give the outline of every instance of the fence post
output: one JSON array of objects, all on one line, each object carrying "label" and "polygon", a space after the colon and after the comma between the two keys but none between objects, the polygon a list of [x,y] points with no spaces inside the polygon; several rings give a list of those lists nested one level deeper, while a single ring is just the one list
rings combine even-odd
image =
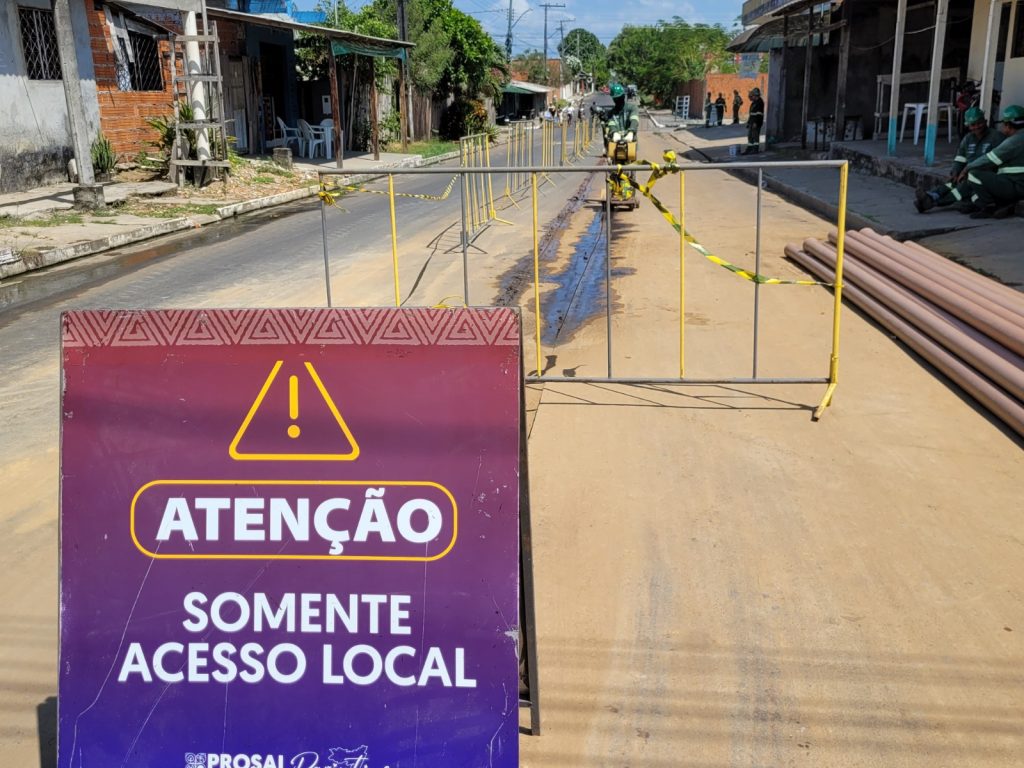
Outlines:
[{"label": "fence post", "polygon": [[611,185],[610,178],[606,184],[605,193],[606,237],[605,258],[606,284],[606,318],[607,340],[607,377],[612,378],[612,336],[611,313],[611,237],[612,233],[611,214]]},{"label": "fence post", "polygon": [[836,259],[834,274],[834,307],[832,345],[829,370],[829,383],[822,400],[812,418],[819,419],[831,402],[833,395],[838,383],[838,372],[840,329],[840,320],[843,280],[843,262],[845,250],[845,237],[849,163],[845,161],[840,168],[840,181],[837,228]]},{"label": "fence post", "polygon": [[401,304],[399,282],[398,257],[397,232],[396,223],[395,200],[393,174],[388,174],[388,188],[392,249],[394,278],[395,300],[395,306],[400,308]]},{"label": "fence post", "polygon": [[[325,273],[325,283],[327,303],[328,308],[332,308],[331,282],[328,251],[327,235],[326,226],[326,206],[324,198],[321,196],[320,200],[323,250]],[[323,193],[326,189],[326,185],[321,181],[320,189]]]},{"label": "fence post", "polygon": [[467,230],[467,206],[465,180],[465,173],[462,173],[460,181],[461,229],[461,245],[463,260],[464,282],[464,302],[466,306],[470,306],[469,291],[468,268],[468,242],[469,234]]},{"label": "fence post", "polygon": [[537,185],[537,174],[535,170],[530,174],[531,178],[532,216],[533,230],[534,283],[534,297],[536,328],[535,334],[536,348],[536,369],[538,378],[543,375],[542,368],[541,330],[542,319],[540,309],[539,282],[539,239]]},{"label": "fence post", "polygon": [[[756,198],[755,249],[755,275],[759,277],[761,273],[761,241],[762,207],[763,168],[758,168]],[[758,361],[759,327],[759,296],[760,284],[759,279],[755,279],[754,286],[753,333],[753,346],[752,377],[757,379]]]},{"label": "fence post", "polygon": [[679,170],[679,189],[680,203],[679,226],[680,292],[680,321],[679,344],[680,378],[685,378],[685,243],[685,172]]}]

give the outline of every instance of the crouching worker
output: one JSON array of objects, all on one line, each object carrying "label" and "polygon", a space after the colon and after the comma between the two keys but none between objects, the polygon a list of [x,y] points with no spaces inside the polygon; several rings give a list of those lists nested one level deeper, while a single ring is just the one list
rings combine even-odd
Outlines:
[{"label": "crouching worker", "polygon": [[1005,138],[998,146],[968,164],[961,174],[966,177],[971,193],[970,202],[974,207],[971,217],[976,219],[1001,218],[1012,215],[1017,202],[1024,199],[1024,108],[1012,104],[1004,110],[1001,130]]},{"label": "crouching worker", "polygon": [[918,190],[915,206],[919,212],[923,213],[937,206],[943,207],[959,203],[969,203],[970,199],[969,185],[965,177],[962,181],[957,181],[968,164],[991,151],[1003,141],[1003,134],[988,125],[984,112],[974,106],[966,111],[964,120],[969,132],[962,139],[953,162],[949,182],[927,192]]}]

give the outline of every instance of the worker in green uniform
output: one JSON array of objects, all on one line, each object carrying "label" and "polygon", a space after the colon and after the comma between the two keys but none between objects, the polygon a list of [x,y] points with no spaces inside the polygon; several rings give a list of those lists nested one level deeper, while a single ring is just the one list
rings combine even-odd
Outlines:
[{"label": "worker in green uniform", "polygon": [[639,127],[639,116],[635,104],[627,101],[625,88],[621,84],[615,83],[610,87],[610,94],[613,100],[614,106],[612,110],[606,113],[605,122],[605,142],[623,139],[630,142],[635,141],[635,137]]},{"label": "worker in green uniform", "polygon": [[957,179],[968,163],[988,153],[1002,142],[1004,137],[1001,132],[988,125],[984,112],[976,107],[972,107],[965,112],[964,121],[969,131],[960,142],[952,167],[949,179],[945,184],[928,191],[918,190],[915,206],[919,212],[923,213],[937,206],[942,207],[970,201],[970,194],[967,179],[957,183]]},{"label": "worker in green uniform", "polygon": [[1024,108],[1018,105],[1010,105],[1004,109],[1001,130],[1006,138],[994,149],[970,162],[960,174],[968,181],[971,194],[970,200],[975,208],[970,218],[982,219],[995,217],[1002,218],[1012,215],[1018,201],[1024,200]]}]

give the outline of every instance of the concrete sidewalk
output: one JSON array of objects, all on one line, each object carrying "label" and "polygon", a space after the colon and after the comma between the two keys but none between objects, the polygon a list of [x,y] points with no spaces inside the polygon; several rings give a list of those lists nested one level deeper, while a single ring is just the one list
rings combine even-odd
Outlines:
[{"label": "concrete sidewalk", "polygon": [[[180,190],[169,181],[154,181],[104,184],[104,193],[109,209],[87,213],[73,210],[72,184],[67,183],[0,196],[0,279],[167,234],[197,228],[238,215],[314,196],[318,190],[318,170],[334,170],[334,161],[299,158],[291,171],[279,168],[265,158],[246,160],[244,170],[254,183],[233,184],[228,191],[217,181],[201,190]],[[345,158],[345,175],[338,181],[349,184],[370,180],[389,168],[429,166],[458,156],[454,152],[427,158],[418,155],[383,153],[378,163],[368,154],[356,154]]]},{"label": "concrete sidewalk", "polygon": [[[913,208],[914,190],[905,185],[852,169],[849,177],[847,223],[850,229],[870,228],[900,240],[912,240],[1012,286],[1024,289],[1024,261],[1020,257],[1020,241],[1024,233],[1024,221],[1016,217],[1004,220],[974,220],[950,208],[936,209],[922,215]],[[768,149],[755,156],[732,157],[729,147],[745,139],[745,126],[724,126],[716,128],[698,128],[660,133],[666,148],[684,148],[691,159],[724,162],[743,159],[769,162],[798,159],[825,158],[825,153],[803,153],[789,149]],[[765,187],[834,222],[837,218],[839,193],[838,172],[827,169],[787,169],[765,170]],[[749,181],[756,180],[756,172],[736,170],[737,174]]]}]

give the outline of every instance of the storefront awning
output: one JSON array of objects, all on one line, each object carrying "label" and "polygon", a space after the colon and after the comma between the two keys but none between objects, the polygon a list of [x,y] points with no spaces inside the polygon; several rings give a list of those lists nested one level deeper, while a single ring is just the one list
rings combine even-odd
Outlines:
[{"label": "storefront awning", "polygon": [[404,59],[406,55],[406,49],[397,45],[388,45],[381,43],[375,43],[357,42],[348,40],[342,41],[333,38],[331,42],[333,52],[336,56],[351,54],[374,57],[383,57]]},{"label": "storefront awning", "polygon": [[251,14],[216,8],[207,8],[207,14],[212,19],[222,19],[271,28],[292,30],[331,39],[333,52],[337,55],[354,54],[377,57],[405,58],[406,51],[415,46],[410,42],[369,36],[349,31],[302,23],[276,15]]},{"label": "storefront awning", "polygon": [[524,81],[513,80],[503,86],[503,93],[509,93],[535,95],[545,95],[554,89],[549,87]]}]

